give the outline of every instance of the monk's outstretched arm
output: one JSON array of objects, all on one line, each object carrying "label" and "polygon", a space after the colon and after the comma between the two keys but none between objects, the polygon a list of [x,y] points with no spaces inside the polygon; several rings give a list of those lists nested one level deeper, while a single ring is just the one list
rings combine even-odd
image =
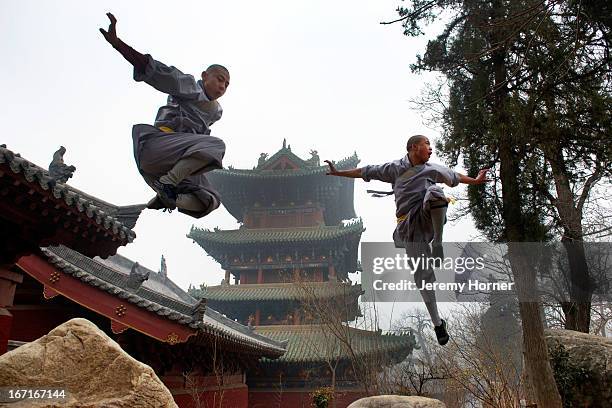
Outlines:
[{"label": "monk's outstretched arm", "polygon": [[362,178],[362,172],[361,168],[352,169],[346,170],[337,170],[332,162],[328,160],[324,160],[329,166],[329,171],[325,174],[330,175],[343,177],[354,178]]},{"label": "monk's outstretched arm", "polygon": [[489,170],[490,169],[484,169],[480,170],[476,178],[474,178],[458,173],[459,177],[459,181],[460,183],[473,185],[482,184],[487,182],[491,180],[487,178],[487,174]]},{"label": "monk's outstretched arm", "polygon": [[116,25],[117,21],[112,13],[107,13],[110,23],[108,30],[108,32],[101,28],[100,31],[108,43],[112,45],[126,60],[132,64],[137,72],[144,73],[148,62],[148,60],[146,56],[137,51],[117,37],[116,30]]}]

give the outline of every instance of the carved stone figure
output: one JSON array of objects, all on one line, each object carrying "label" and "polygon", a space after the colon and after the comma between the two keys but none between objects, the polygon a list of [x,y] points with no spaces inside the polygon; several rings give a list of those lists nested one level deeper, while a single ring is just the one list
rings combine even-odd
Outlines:
[{"label": "carved stone figure", "polygon": [[64,163],[63,156],[66,151],[65,147],[61,146],[53,155],[53,159],[49,166],[49,173],[52,178],[59,182],[65,183],[68,179],[72,177],[74,172],[77,168],[74,166],[69,166]]},{"label": "carved stone figure", "polygon": [[135,262],[132,266],[128,280],[127,284],[127,288],[133,291],[138,290],[144,281],[148,280],[150,271],[145,272],[144,268],[140,267],[139,263]]},{"label": "carved stone figure", "polygon": [[191,315],[196,319],[197,322],[202,321],[205,314],[206,309],[207,305],[207,299],[205,298],[201,298],[198,302],[192,309]]},{"label": "carved stone figure", "polygon": [[310,151],[311,157],[308,161],[308,163],[314,166],[320,166],[320,158],[317,150],[312,150]]},{"label": "carved stone figure", "polygon": [[268,154],[266,153],[261,153],[259,158],[258,161],[258,168],[263,166],[266,161],[268,157]]},{"label": "carved stone figure", "polygon": [[165,258],[162,254],[161,258],[161,262],[160,269],[159,273],[164,277],[167,277],[167,267]]}]

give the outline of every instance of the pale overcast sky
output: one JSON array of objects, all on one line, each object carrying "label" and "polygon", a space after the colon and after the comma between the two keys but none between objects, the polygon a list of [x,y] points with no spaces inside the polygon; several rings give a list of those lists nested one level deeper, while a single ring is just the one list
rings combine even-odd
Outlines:
[{"label": "pale overcast sky", "polygon": [[[262,151],[273,155],[280,148],[284,137],[297,155],[308,159],[310,149],[317,149],[321,159],[340,160],[356,151],[363,165],[383,163],[404,156],[407,137],[418,132],[436,138],[439,133],[423,125],[418,113],[411,111],[409,99],[418,96],[423,84],[434,77],[413,75],[408,66],[424,48],[425,40],[405,37],[399,24],[386,26],[378,22],[396,19],[399,0],[192,1],[1,1],[0,53],[3,57],[0,109],[3,115],[1,144],[45,168],[59,145],[67,147],[65,161],[78,169],[68,184],[111,203],[123,205],[147,202],[154,194],[137,172],[132,153],[131,128],[134,123],[152,123],[166,96],[144,84],[133,82],[131,66],[103,38],[97,28],[109,26],[105,12],[112,11],[118,19],[118,36],[138,50],[195,76],[211,63],[225,64],[231,72],[231,84],[221,101],[224,117],[212,127],[212,134],[222,138],[227,146],[224,165],[252,169]],[[176,212],[171,214],[145,210],[136,225],[137,240],[118,252],[156,271],[162,254],[166,256],[169,276],[183,288],[201,283],[218,284],[224,276],[219,265],[186,236],[192,226],[231,229],[239,226],[223,207],[204,218],[198,220]],[[390,241],[395,222],[393,198],[369,198],[366,188],[387,189],[388,185],[355,181],[355,207],[366,228],[361,241]],[[446,228],[445,241],[465,241],[477,233],[467,218]]]}]

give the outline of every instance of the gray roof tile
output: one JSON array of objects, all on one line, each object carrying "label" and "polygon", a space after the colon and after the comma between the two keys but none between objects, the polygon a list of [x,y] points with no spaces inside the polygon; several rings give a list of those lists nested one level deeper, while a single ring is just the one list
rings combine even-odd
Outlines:
[{"label": "gray roof tile", "polygon": [[218,230],[212,231],[205,229],[200,229],[193,227],[187,237],[193,239],[205,249],[207,245],[216,244],[236,245],[266,243],[310,242],[330,240],[344,238],[353,235],[359,236],[365,230],[361,219],[347,225],[307,227],[277,228],[243,228],[235,230]]},{"label": "gray roof tile", "polygon": [[356,357],[363,357],[377,353],[387,357],[394,362],[401,361],[412,352],[416,342],[414,334],[394,335],[382,335],[381,333],[354,328],[343,325],[336,329],[338,336],[332,334],[331,328],[324,325],[287,325],[283,326],[256,326],[256,331],[261,334],[274,339],[288,339],[287,352],[278,359],[267,363],[273,364],[287,363],[325,362],[330,359],[349,359],[350,352],[345,342],[349,342]]},{"label": "gray roof tile", "polygon": [[207,287],[201,291],[201,295],[210,301],[223,302],[262,301],[297,300],[305,297],[316,296],[317,299],[322,299],[341,296],[347,296],[355,299],[363,293],[360,285],[353,285],[341,282],[331,282],[326,282],[281,283],[247,284],[211,286]]}]

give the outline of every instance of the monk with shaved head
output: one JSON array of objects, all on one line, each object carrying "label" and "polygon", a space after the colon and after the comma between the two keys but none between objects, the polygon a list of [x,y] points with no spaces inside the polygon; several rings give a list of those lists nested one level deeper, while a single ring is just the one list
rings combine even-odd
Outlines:
[{"label": "monk with shaved head", "polygon": [[154,59],[149,54],[143,55],[118,38],[116,31],[117,19],[108,12],[110,23],[108,30],[100,29],[104,37],[134,68],[134,80],[143,82],[168,95],[166,104],[159,109],[153,126],[145,124],[134,125],[132,133],[135,159],[139,171],[149,186],[156,192],[156,196],[147,203],[148,208],[170,210],[177,208],[182,212],[197,218],[207,215],[221,204],[219,195],[204,175],[209,171],[222,168],[222,162],[225,152],[225,143],[220,139],[211,135],[210,126],[221,118],[222,112],[218,99],[224,95],[230,82],[230,75],[227,68],[218,64],[211,65],[201,73],[201,79],[197,80],[191,75],[185,74],[173,66],[168,66]]},{"label": "monk with shaved head", "polygon": [[[482,169],[474,179],[439,164],[428,162],[433,152],[429,139],[421,134],[409,137],[406,146],[407,153],[403,158],[380,165],[372,165],[350,170],[337,170],[331,162],[327,161],[329,168],[328,175],[383,181],[392,184],[393,192],[373,192],[379,194],[391,194],[395,195],[397,225],[393,235],[396,246],[405,248],[408,256],[418,257],[424,254],[443,259],[442,244],[442,234],[449,200],[437,183],[442,183],[455,188],[459,183],[470,184],[481,184],[487,181],[486,174],[489,169]],[[420,292],[432,320],[438,342],[443,346],[449,339],[445,321],[439,316],[434,289],[421,289]],[[423,284],[436,281],[432,267],[418,267],[413,276],[418,288],[427,287]]]}]

